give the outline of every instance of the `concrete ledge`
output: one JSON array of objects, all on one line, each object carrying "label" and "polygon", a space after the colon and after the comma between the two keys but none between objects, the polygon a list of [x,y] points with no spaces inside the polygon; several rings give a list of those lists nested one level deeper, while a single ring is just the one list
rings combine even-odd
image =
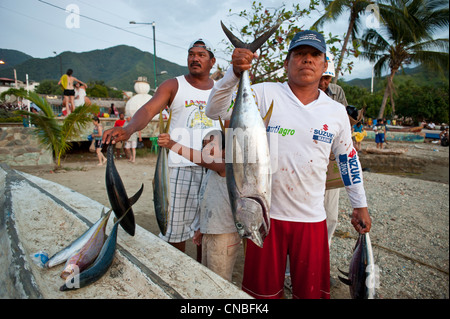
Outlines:
[{"label": "concrete ledge", "polygon": [[[208,299],[245,299],[251,297],[232,284],[225,280],[191,258],[137,225],[136,235],[132,238],[119,227],[117,248],[113,263],[107,273],[98,281],[87,287],[67,292],[60,292],[59,288],[64,282],[59,276],[65,264],[49,269],[41,269],[31,261],[29,255],[41,250],[46,251],[51,256],[79,236],[99,218],[103,205],[65,187],[49,181],[10,169],[7,165],[1,164],[0,169],[0,243],[0,266],[6,271],[2,271],[0,277],[0,298],[83,298],[147,298],[178,299],[185,298]],[[112,217],[108,224],[106,234],[110,233],[113,224]]]}]

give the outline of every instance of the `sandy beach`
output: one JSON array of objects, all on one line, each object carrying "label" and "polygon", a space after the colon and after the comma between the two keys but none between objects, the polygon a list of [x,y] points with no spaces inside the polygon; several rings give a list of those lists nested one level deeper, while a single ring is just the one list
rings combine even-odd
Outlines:
[{"label": "sandy beach", "polygon": [[[373,221],[371,236],[375,260],[379,270],[378,297],[384,299],[449,299],[449,208],[448,163],[449,148],[430,143],[388,143],[388,149],[407,148],[406,153],[399,155],[383,155],[360,152],[362,165],[369,168],[364,174],[364,180],[370,211]],[[13,167],[13,168],[63,185],[109,207],[105,184],[105,166],[98,166],[95,154],[79,150],[68,155],[62,162],[63,169],[55,171],[53,166],[27,167]],[[148,154],[144,156],[138,156],[135,164],[123,159],[116,160],[116,165],[130,197],[144,184],[144,193],[133,208],[137,224],[155,234],[159,233],[154,214],[152,184],[156,159],[156,155]],[[349,214],[351,210],[345,190],[340,191],[339,222],[330,250],[332,286],[331,299],[350,299],[349,288],[337,280],[338,272],[337,268],[347,271],[356,239],[356,233],[350,223]],[[241,283],[244,257],[241,249],[233,276],[233,283],[239,287]],[[187,254],[195,259],[196,249],[190,240],[187,245]],[[384,163],[385,174],[373,172],[374,163]],[[375,147],[375,143],[363,141],[363,149]],[[381,170],[379,164],[376,170]]]}]

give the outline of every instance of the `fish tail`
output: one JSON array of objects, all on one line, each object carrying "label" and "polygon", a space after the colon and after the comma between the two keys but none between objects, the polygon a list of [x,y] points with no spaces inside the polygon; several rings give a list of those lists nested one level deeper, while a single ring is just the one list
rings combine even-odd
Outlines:
[{"label": "fish tail", "polygon": [[169,115],[169,117],[164,131],[166,132],[164,133],[168,133],[169,131],[171,119],[172,114],[172,110],[170,110]]},{"label": "fish tail", "polygon": [[219,115],[219,121],[221,129],[225,134],[225,128],[224,124],[221,119]]},{"label": "fish tail", "polygon": [[273,26],[267,31],[262,35],[249,44],[245,43],[236,37],[231,31],[226,28],[222,22],[221,20],[221,25],[224,32],[232,44],[237,48],[245,48],[251,50],[249,51],[255,52],[269,39],[272,34],[276,31],[283,21],[284,20],[278,19],[275,25]]}]

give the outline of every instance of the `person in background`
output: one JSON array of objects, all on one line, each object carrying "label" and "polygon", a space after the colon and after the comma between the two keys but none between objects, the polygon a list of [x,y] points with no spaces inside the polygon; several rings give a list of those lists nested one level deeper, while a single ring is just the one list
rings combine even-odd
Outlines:
[{"label": "person in background", "polygon": [[[125,115],[123,112],[120,112],[119,115],[119,119],[115,121],[114,126],[115,127],[123,127],[126,122]],[[123,142],[117,142],[115,145],[116,154],[116,158],[119,159],[122,157]]]},{"label": "person in background", "polygon": [[[125,143],[124,148],[125,148],[125,152],[128,158],[128,162],[135,163],[136,158],[136,154],[137,140],[142,141],[141,131],[137,131],[139,132],[134,132],[130,137]],[[127,121],[131,121],[131,117],[127,117]]]},{"label": "person in background", "polygon": [[75,108],[76,108],[83,105],[88,105],[91,103],[87,103],[86,98],[87,100],[86,93],[86,87],[79,82],[78,81],[75,85],[75,93],[74,102]]},{"label": "person in background", "polygon": [[99,163],[96,165],[101,166],[107,161],[107,160],[105,156],[103,155],[102,150],[102,145],[103,147],[102,140],[103,129],[98,117],[94,117],[93,120],[94,125],[94,129],[92,135],[93,139],[94,137],[95,143],[96,152],[98,159]]},{"label": "person in background", "polygon": [[[72,69],[68,69],[66,73],[67,77],[67,84],[65,88],[64,86],[63,99],[63,105],[66,109],[66,114],[69,115],[75,108],[75,101],[74,103],[75,93],[74,84],[75,82],[79,82],[87,88],[87,84],[78,79],[73,76],[72,77],[73,71]],[[58,85],[63,85],[62,80],[58,81]]]},{"label": "person in background", "polygon": [[360,151],[361,149],[361,143],[365,136],[367,136],[367,134],[362,125],[361,121],[360,121],[354,125],[353,126],[353,131],[352,135],[354,138],[354,146],[357,151]]},{"label": "person in background", "polygon": [[[345,106],[348,105],[344,91],[341,86],[331,83],[332,78],[335,77],[335,71],[333,59],[330,53],[327,53],[326,56],[328,65],[327,70],[323,73],[319,83],[319,89],[323,91],[329,97]],[[327,217],[328,242],[330,247],[331,243],[332,237],[337,226],[338,220],[338,216],[339,198],[340,188],[336,188],[332,189],[326,189],[325,191],[324,204]],[[336,160],[335,156],[332,152],[330,155],[330,162]]]},{"label": "person in background", "polygon": [[119,116],[119,112],[113,102],[110,107],[109,113],[110,115],[110,117],[117,117]]},{"label": "person in background", "polygon": [[440,138],[441,146],[447,147],[448,145],[449,147],[449,128],[448,126],[444,126],[443,129],[440,134]]},{"label": "person in background", "polygon": [[376,126],[374,126],[375,136],[375,141],[377,149],[383,149],[383,143],[385,143],[386,125],[385,126],[384,121],[381,117],[381,119],[378,119],[377,122]]}]

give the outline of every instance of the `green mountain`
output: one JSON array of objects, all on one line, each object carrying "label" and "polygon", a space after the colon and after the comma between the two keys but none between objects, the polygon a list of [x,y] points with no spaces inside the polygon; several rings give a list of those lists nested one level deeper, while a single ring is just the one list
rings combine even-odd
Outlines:
[{"label": "green mountain", "polygon": [[[405,68],[397,73],[394,77],[394,83],[397,85],[410,81],[418,86],[437,86],[448,85],[449,81],[449,73],[443,73],[430,70],[422,66],[418,66],[413,68]],[[370,90],[371,86],[371,78],[362,79],[358,78],[347,81],[342,81],[348,85],[361,87]],[[386,80],[386,75],[374,79],[374,91],[383,90],[385,86],[384,83]]]},{"label": "green mountain", "polygon": [[[68,51],[64,52],[57,56],[42,59],[38,58],[29,58],[20,63],[15,64],[14,67],[7,67],[0,70],[0,77],[6,77],[13,78],[13,69],[16,69],[18,79],[24,81],[27,73],[30,80],[38,81],[47,80],[58,80],[62,74],[60,70],[64,73],[70,68],[74,71],[73,75],[84,82],[95,81],[103,81],[106,85],[123,90],[129,90],[133,91],[134,83],[139,76],[146,76],[153,89],[154,83],[153,58],[152,53],[144,52],[136,48],[124,45],[120,45],[102,50],[95,50],[87,52],[77,53]],[[157,57],[156,62],[158,74],[162,71],[167,71],[167,73],[157,76],[158,84],[169,78],[188,73],[187,67],[179,65]]]},{"label": "green mountain", "polygon": [[[0,49],[0,60],[4,61],[6,63],[4,64],[0,64],[0,71],[2,71],[6,69],[9,69],[26,61],[34,58],[31,56],[16,50],[4,49]],[[11,74],[13,75],[8,77],[13,79],[15,75]],[[5,76],[0,76],[3,77]]]}]

